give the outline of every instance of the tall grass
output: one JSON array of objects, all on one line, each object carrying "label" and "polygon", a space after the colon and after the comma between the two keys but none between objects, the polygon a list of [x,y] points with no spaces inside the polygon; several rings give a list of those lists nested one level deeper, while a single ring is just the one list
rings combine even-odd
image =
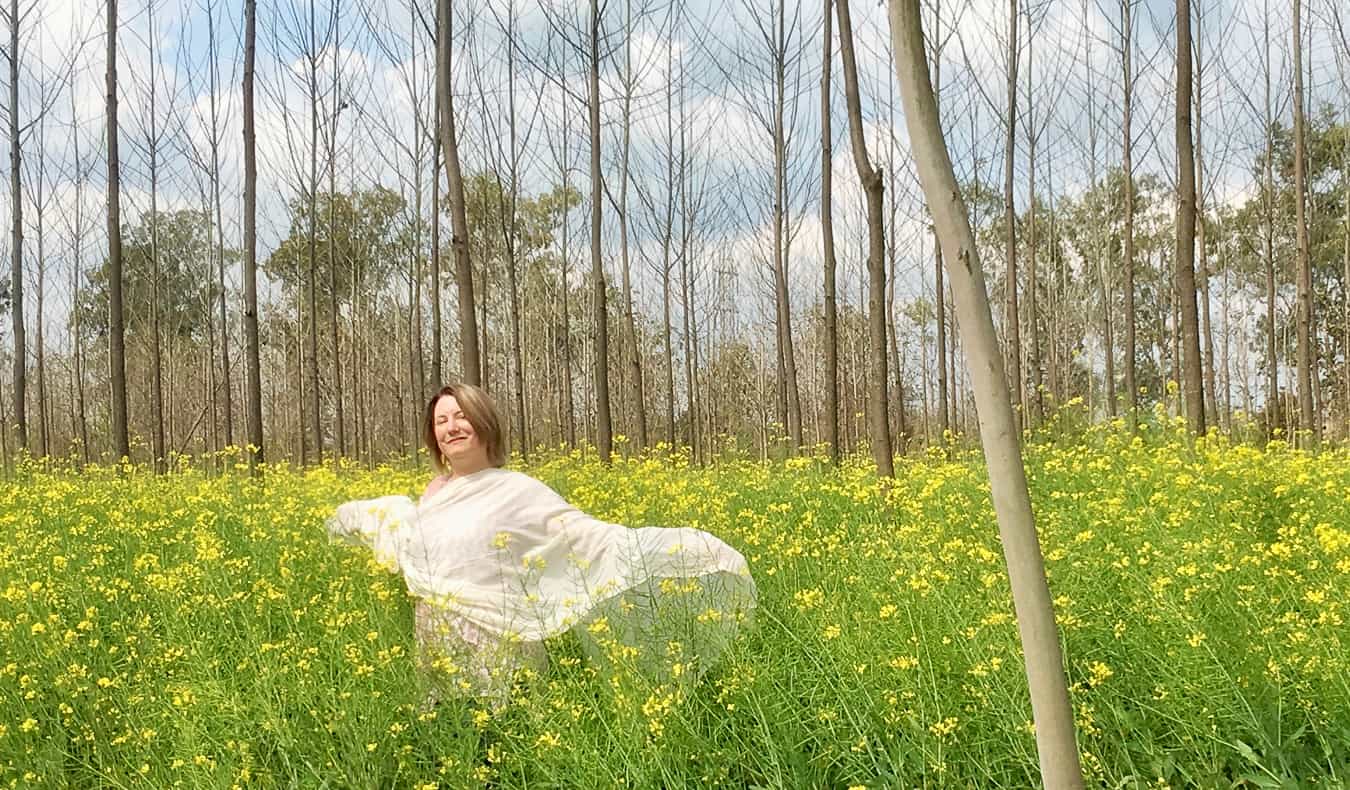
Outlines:
[{"label": "tall grass", "polygon": [[[589,454],[558,452],[534,458],[527,469],[589,513],[621,524],[697,525],[744,552],[760,590],[755,624],[696,686],[663,685],[587,661],[574,637],[553,640],[547,674],[519,677],[510,704],[499,710],[453,699],[426,710],[424,681],[413,661],[411,605],[401,583],[358,549],[328,542],[322,524],[339,501],[421,489],[426,474],[410,467],[271,469],[259,485],[241,474],[212,477],[187,465],[162,478],[141,469],[42,470],[29,464],[0,489],[0,785],[52,787],[846,787],[1029,786],[1037,782],[1035,744],[1017,634],[983,466],[971,452],[903,459],[889,485],[859,456],[835,471],[815,456],[768,464],[729,460],[703,470],[654,454],[601,466]],[[1114,787],[1345,786],[1350,756],[1350,686],[1344,618],[1350,583],[1350,457],[1339,451],[1312,456],[1277,443],[1257,449],[1211,436],[1192,444],[1164,423],[1136,438],[1108,426],[1074,442],[1032,441],[1026,453],[1034,504],[1061,628],[1083,763],[1091,783]]]}]

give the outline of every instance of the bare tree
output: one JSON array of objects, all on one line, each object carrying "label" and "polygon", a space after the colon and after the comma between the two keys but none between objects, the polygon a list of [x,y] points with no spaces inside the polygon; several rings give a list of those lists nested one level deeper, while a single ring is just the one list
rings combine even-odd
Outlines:
[{"label": "bare tree", "polygon": [[120,173],[118,147],[118,100],[116,35],[118,25],[117,0],[107,0],[107,23],[106,102],[108,179],[107,184],[107,227],[109,250],[109,339],[112,425],[114,449],[118,459],[128,458],[130,454],[129,446],[122,285],[123,280],[120,217]]},{"label": "bare tree", "polygon": [[10,30],[8,54],[9,68],[9,110],[8,115],[10,136],[12,233],[11,238],[11,313],[14,349],[13,368],[13,405],[18,447],[26,448],[29,444],[26,405],[26,355],[27,344],[23,308],[23,228],[18,80],[21,56],[19,46],[20,17],[18,0],[11,0],[7,20]]},{"label": "bare tree", "polygon": [[1177,83],[1175,103],[1176,156],[1180,174],[1177,199],[1175,268],[1176,288],[1180,301],[1181,331],[1185,360],[1185,395],[1188,424],[1192,434],[1203,434],[1206,426],[1203,391],[1202,363],[1199,345],[1199,329],[1194,266],[1196,221],[1195,157],[1192,139],[1192,63],[1189,0],[1176,0],[1176,69]]},{"label": "bare tree", "polygon": [[988,463],[992,495],[1006,561],[1024,653],[1043,782],[1051,790],[1082,787],[1083,783],[1053,608],[1036,533],[1018,439],[1018,423],[1001,366],[997,342],[975,241],[937,116],[924,48],[919,0],[891,0],[890,24],[910,139],[920,178],[946,251],[960,325],[967,338],[979,414],[981,435]]},{"label": "bare tree", "polygon": [[1301,421],[1300,430],[1306,432],[1304,442],[1315,446],[1320,434],[1320,427],[1314,419],[1313,367],[1315,363],[1311,338],[1312,324],[1312,287],[1310,247],[1306,204],[1308,195],[1306,160],[1303,63],[1302,46],[1302,0],[1293,0],[1293,65],[1294,73],[1293,92],[1295,229],[1297,245],[1297,359],[1298,393]]},{"label": "bare tree", "polygon": [[244,56],[242,85],[244,182],[243,187],[243,242],[244,326],[246,341],[246,385],[247,427],[251,471],[257,475],[265,457],[262,417],[257,289],[256,222],[257,169],[254,94],[256,23],[256,0],[244,0],[245,25],[243,46]]},{"label": "bare tree", "polygon": [[826,392],[825,409],[826,440],[829,445],[832,462],[837,465],[840,459],[839,436],[839,381],[836,276],[836,264],[832,212],[832,125],[830,77],[832,57],[832,0],[825,0],[823,18],[823,60],[821,82],[821,134],[822,156],[821,189],[821,215],[824,273],[824,311]]},{"label": "bare tree", "polygon": [[840,32],[840,42],[854,162],[866,194],[868,233],[868,307],[869,361],[870,365],[868,407],[869,440],[873,457],[881,476],[894,477],[894,472],[887,406],[888,382],[886,344],[885,280],[883,202],[883,182],[881,169],[873,166],[868,157],[863,127],[851,22],[847,0],[836,0]]},{"label": "bare tree", "polygon": [[589,29],[590,57],[588,74],[589,94],[591,204],[591,251],[594,330],[595,334],[594,371],[596,398],[596,444],[602,462],[609,463],[612,451],[612,433],[609,392],[608,349],[608,326],[606,302],[606,282],[601,253],[602,195],[602,179],[600,157],[600,117],[599,76],[600,12],[598,0],[590,0]]},{"label": "bare tree", "polygon": [[461,351],[461,376],[463,381],[476,385],[482,383],[482,364],[480,360],[472,271],[468,248],[469,241],[462,176],[454,110],[454,99],[451,79],[453,39],[451,0],[438,0],[437,92],[440,98],[441,115],[438,119],[446,170],[451,214],[452,234],[451,245],[455,260]]}]

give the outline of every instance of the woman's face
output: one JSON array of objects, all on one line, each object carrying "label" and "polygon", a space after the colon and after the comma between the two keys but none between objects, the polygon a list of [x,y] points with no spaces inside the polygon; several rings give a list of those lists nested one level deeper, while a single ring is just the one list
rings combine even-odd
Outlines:
[{"label": "woman's face", "polygon": [[487,451],[454,396],[443,396],[437,401],[433,414],[433,421],[436,439],[441,453],[449,464],[455,476],[473,473],[488,466]]}]

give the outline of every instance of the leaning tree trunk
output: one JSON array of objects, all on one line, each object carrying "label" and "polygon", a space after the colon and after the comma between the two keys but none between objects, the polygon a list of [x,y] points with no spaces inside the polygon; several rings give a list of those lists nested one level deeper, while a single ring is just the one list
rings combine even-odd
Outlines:
[{"label": "leaning tree trunk", "polygon": [[129,458],[129,447],[125,355],[125,338],[122,288],[123,278],[120,219],[120,173],[118,149],[118,114],[116,62],[117,0],[107,0],[107,36],[106,99],[108,179],[107,188],[107,227],[109,251],[109,337],[112,433],[113,447],[117,460]]},{"label": "leaning tree trunk", "polygon": [[455,261],[455,274],[458,296],[461,355],[461,377],[464,382],[479,385],[482,379],[472,272],[468,246],[469,241],[463,181],[459,158],[451,79],[451,0],[438,0],[437,90],[441,108],[438,124],[444,152],[451,216],[452,235],[451,246]]},{"label": "leaning tree trunk", "polygon": [[847,108],[854,163],[866,194],[869,244],[868,259],[869,289],[868,295],[869,377],[869,393],[867,405],[871,451],[880,475],[893,478],[894,471],[887,406],[888,369],[886,346],[885,278],[883,208],[883,181],[880,169],[872,165],[868,157],[862,119],[851,23],[848,0],[837,0],[837,8]]},{"label": "leaning tree trunk", "polygon": [[1176,0],[1177,61],[1176,66],[1177,84],[1175,100],[1175,129],[1179,175],[1176,227],[1175,277],[1177,294],[1180,302],[1181,342],[1183,346],[1186,414],[1190,432],[1201,436],[1206,430],[1203,390],[1203,374],[1199,340],[1199,327],[1194,265],[1196,214],[1195,160],[1192,137],[1191,109],[1192,97],[1192,67],[1189,0]]},{"label": "leaning tree trunk", "polygon": [[944,246],[961,331],[966,335],[982,440],[988,463],[991,491],[1007,565],[1025,660],[1043,783],[1052,790],[1083,787],[1075,740],[1073,715],[1067,690],[1052,603],[1035,530],[1025,474],[1019,451],[1018,427],[1002,365],[975,240],[938,120],[924,52],[919,0],[891,0],[890,11],[891,33],[912,149],[922,185]]}]

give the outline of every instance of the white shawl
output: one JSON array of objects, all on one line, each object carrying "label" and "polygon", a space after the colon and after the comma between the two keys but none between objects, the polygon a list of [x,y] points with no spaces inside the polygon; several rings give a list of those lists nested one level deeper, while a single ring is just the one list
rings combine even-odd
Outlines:
[{"label": "white shawl", "polygon": [[451,480],[419,506],[403,495],[341,504],[327,525],[331,535],[370,547],[383,565],[404,575],[408,591],[506,642],[538,642],[580,625],[620,636],[650,633],[653,622],[678,617],[685,633],[691,624],[704,634],[691,636],[705,668],[755,608],[756,592],[744,556],[713,535],[694,528],[631,528],[598,520],[573,507],[545,484],[518,472],[492,468]]}]

